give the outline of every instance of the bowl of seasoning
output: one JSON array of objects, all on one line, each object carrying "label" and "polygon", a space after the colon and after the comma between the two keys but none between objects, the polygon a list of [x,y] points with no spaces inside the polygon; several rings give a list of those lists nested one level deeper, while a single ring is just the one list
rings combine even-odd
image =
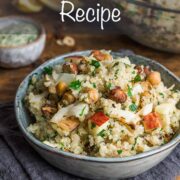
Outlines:
[{"label": "bowl of seasoning", "polygon": [[42,25],[33,20],[32,19],[18,16],[12,16],[8,17],[4,17],[0,18],[0,65],[1,67],[10,68],[16,68],[29,65],[30,64],[34,62],[39,58],[43,51],[45,46],[46,39],[46,35],[45,30]]}]

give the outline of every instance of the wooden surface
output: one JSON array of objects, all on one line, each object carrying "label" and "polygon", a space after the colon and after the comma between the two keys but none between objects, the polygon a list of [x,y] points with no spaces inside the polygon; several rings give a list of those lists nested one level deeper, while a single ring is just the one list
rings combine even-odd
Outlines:
[{"label": "wooden surface", "polygon": [[[116,51],[120,49],[130,49],[137,54],[145,56],[156,60],[168,68],[178,76],[180,77],[180,55],[171,54],[157,51],[143,46],[131,40],[125,36],[120,34],[114,25],[106,27],[106,31],[102,32],[97,28],[93,25],[88,25],[72,24],[71,22],[61,25],[59,21],[59,17],[58,13],[46,9],[42,12],[37,14],[27,15],[37,20],[45,26],[47,31],[47,40],[46,47],[40,59],[36,63],[24,68],[16,69],[13,70],[0,68],[0,102],[4,102],[13,101],[17,88],[20,83],[25,77],[25,76],[42,63],[53,57],[69,52],[78,50],[97,49],[106,49]],[[0,11],[0,16],[15,15],[24,15],[16,10],[11,4],[8,0],[4,1],[0,1],[1,10]],[[73,37],[76,41],[75,47],[59,46],[56,42],[56,38],[66,36],[64,35],[69,35]]]}]

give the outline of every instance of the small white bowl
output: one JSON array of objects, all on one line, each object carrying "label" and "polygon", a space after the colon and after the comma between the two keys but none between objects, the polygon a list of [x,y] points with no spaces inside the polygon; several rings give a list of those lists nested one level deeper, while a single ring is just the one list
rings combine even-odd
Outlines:
[{"label": "small white bowl", "polygon": [[46,39],[46,35],[44,27],[38,23],[33,20],[32,19],[18,16],[7,16],[9,17],[4,17],[0,18],[0,28],[1,26],[3,27],[7,26],[12,23],[17,22],[27,23],[31,24],[36,27],[39,32],[39,34],[38,38],[34,41],[30,43],[27,44],[14,47],[15,46],[0,46],[0,66],[6,68],[16,68],[29,65],[30,64],[34,62],[39,58],[43,51],[45,46]]}]

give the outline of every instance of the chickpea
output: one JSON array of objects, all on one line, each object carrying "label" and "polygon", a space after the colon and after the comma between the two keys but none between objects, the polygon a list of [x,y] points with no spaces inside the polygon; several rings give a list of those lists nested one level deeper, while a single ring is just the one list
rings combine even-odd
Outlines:
[{"label": "chickpea", "polygon": [[64,82],[59,82],[56,86],[56,91],[59,96],[62,96],[64,94],[68,87],[66,83]]},{"label": "chickpea", "polygon": [[85,91],[88,95],[88,97],[87,102],[90,103],[90,104],[95,103],[97,102],[99,98],[99,94],[97,90],[93,88],[86,88]]},{"label": "chickpea", "polygon": [[91,53],[91,55],[92,55],[99,61],[112,60],[112,56],[110,54],[102,52],[102,51],[97,50],[93,50]]},{"label": "chickpea", "polygon": [[76,100],[76,99],[72,93],[71,92],[67,92],[63,95],[62,99],[62,103],[66,106],[71,104],[75,102]]},{"label": "chickpea", "polygon": [[48,89],[49,93],[52,94],[56,94],[56,87],[54,86],[49,86]]},{"label": "chickpea", "polygon": [[62,69],[64,73],[67,73],[78,74],[78,68],[76,64],[75,63],[67,62],[63,64]]},{"label": "chickpea", "polygon": [[159,72],[153,71],[155,72],[151,72],[148,76],[147,79],[152,85],[156,85],[160,84],[161,80],[161,76]]},{"label": "chickpea", "polygon": [[111,90],[109,93],[109,98],[114,101],[118,103],[124,103],[127,99],[127,94],[126,96],[125,91],[124,93],[120,87],[116,87],[116,88]]},{"label": "chickpea", "polygon": [[66,57],[65,60],[72,63],[79,64],[83,61],[85,61],[85,58],[82,56],[69,56],[71,57]]}]

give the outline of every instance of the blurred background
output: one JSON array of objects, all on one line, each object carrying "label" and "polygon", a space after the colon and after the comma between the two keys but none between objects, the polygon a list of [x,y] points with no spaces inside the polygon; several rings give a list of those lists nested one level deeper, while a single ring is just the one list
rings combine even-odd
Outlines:
[{"label": "blurred background", "polygon": [[[44,62],[54,57],[68,52],[91,49],[105,49],[117,51],[127,50],[156,60],[166,66],[178,76],[180,76],[180,69],[179,71],[180,59],[180,0],[175,0],[170,1],[168,0],[141,0],[137,1],[123,0],[113,0],[109,1],[103,0],[71,0],[75,5],[76,8],[81,7],[85,9],[92,7],[96,8],[97,1],[103,6],[111,9],[115,7],[121,10],[122,14],[122,21],[118,23],[109,22],[105,24],[105,29],[103,32],[97,23],[89,23],[85,22],[81,23],[74,23],[69,19],[63,24],[59,15],[60,9],[60,0],[5,0],[0,0],[0,22],[2,17],[13,16],[20,16],[30,18],[34,20],[39,24],[42,24],[46,31],[46,41],[45,48],[41,56],[32,64],[25,67],[20,67],[15,69],[5,68],[0,68],[0,102],[8,102],[13,100],[16,91],[19,84],[28,73]],[[0,46],[0,54],[2,50]]]}]

